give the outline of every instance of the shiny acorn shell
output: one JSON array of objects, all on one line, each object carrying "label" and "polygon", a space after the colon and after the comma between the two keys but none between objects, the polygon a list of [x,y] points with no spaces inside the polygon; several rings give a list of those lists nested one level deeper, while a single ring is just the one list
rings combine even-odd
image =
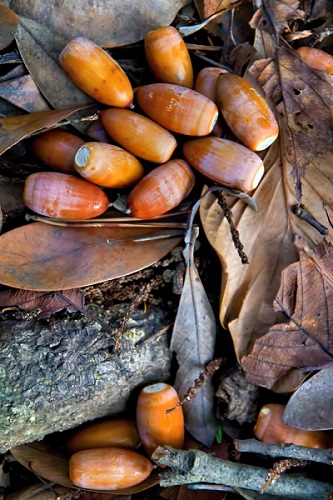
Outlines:
[{"label": "shiny acorn shell", "polygon": [[130,82],[127,76],[120,66],[110,55],[94,42],[84,37],[77,37],[70,41],[65,47],[59,56],[60,64],[63,69],[77,86],[83,91],[94,99],[107,105],[119,107],[127,107],[132,104],[133,96],[133,90]]},{"label": "shiny acorn shell", "polygon": [[303,446],[313,448],[333,448],[333,436],[324,431],[309,431],[296,428],[283,423],[282,419],[285,409],[285,405],[279,404],[266,404],[260,410],[257,421],[254,428],[254,433],[257,439],[264,442],[276,444],[292,443],[299,446]]},{"label": "shiny acorn shell", "polygon": [[182,407],[178,407],[170,413],[166,413],[166,411],[176,406],[179,401],[179,397],[175,389],[167,383],[157,383],[143,388],[139,395],[137,405],[137,427],[143,444],[149,456],[151,456],[156,448],[161,445],[168,445],[178,449],[182,449],[184,442],[184,419]]},{"label": "shiny acorn shell", "polygon": [[177,206],[189,194],[193,187],[195,182],[195,176],[189,165],[183,160],[170,160],[170,161],[153,169],[135,186],[128,196],[126,205],[132,216],[141,219],[150,219],[164,214]]},{"label": "shiny acorn shell", "polygon": [[78,149],[84,144],[84,140],[71,133],[61,129],[54,129],[42,133],[32,138],[30,142],[30,149],[37,158],[47,167],[53,170],[70,174],[76,173],[73,164],[75,155]]},{"label": "shiny acorn shell", "polygon": [[264,166],[260,157],[254,152],[244,146],[232,141],[225,139],[213,137],[206,137],[187,141],[183,147],[183,152],[186,159],[191,166],[205,176],[219,184],[225,185],[241,191],[251,191],[257,187],[264,173]]},{"label": "shiny acorn shell", "polygon": [[216,67],[204,67],[197,75],[195,81],[194,90],[200,93],[208,98],[217,104],[217,83],[218,79],[221,74],[228,73],[225,69]]},{"label": "shiny acorn shell", "polygon": [[218,110],[216,105],[211,101],[201,94],[185,87],[176,85],[159,83],[139,87],[136,92],[136,99],[141,109],[152,119],[167,129],[177,133],[192,136],[201,136],[208,135],[212,130],[218,117]]},{"label": "shiny acorn shell", "polygon": [[313,69],[322,70],[329,74],[333,74],[333,56],[319,49],[304,46],[297,49],[296,51],[303,61],[309,66]]},{"label": "shiny acorn shell", "polygon": [[25,184],[23,195],[23,199],[26,206],[38,214],[53,218],[78,220],[79,219],[88,219],[99,216],[107,210],[109,202],[107,197],[103,191],[97,186],[85,180],[67,174],[55,172],[38,172],[27,177]]},{"label": "shiny acorn shell", "polygon": [[279,133],[278,125],[274,115],[264,98],[260,95],[250,82],[239,76],[228,73],[220,75],[217,85],[217,95],[219,108],[224,118],[231,130],[240,141],[246,146],[254,151],[260,151],[265,149],[275,141]]},{"label": "shiny acorn shell", "polygon": [[136,426],[135,422],[131,420],[121,419],[110,419],[102,421],[92,422],[82,426],[75,430],[67,442],[66,446],[68,451],[71,455],[79,451],[96,448],[113,447],[118,447],[130,449],[135,449],[139,447],[141,442]]},{"label": "shiny acorn shell", "polygon": [[105,143],[97,142],[87,142],[78,150],[75,156],[74,163],[75,168],[78,173],[87,180],[101,186],[109,188],[126,188],[131,186],[138,182],[144,175],[144,171],[143,167],[137,158],[127,151],[117,146]]},{"label": "shiny acorn shell", "polygon": [[174,27],[170,26],[163,26],[146,34],[144,42],[147,60],[151,71],[158,82],[171,83],[190,88],[193,88],[193,69],[191,59],[185,43],[182,37]]},{"label": "shiny acorn shell", "polygon": [[100,113],[100,117],[105,129],[110,136],[125,149],[134,155],[145,160],[155,163],[164,163],[170,159],[177,145],[177,141],[171,133],[150,119],[132,111],[123,109],[111,108]]},{"label": "shiny acorn shell", "polygon": [[99,448],[80,451],[71,456],[69,462],[70,469],[69,472],[71,482],[76,486],[83,488],[99,490],[116,490],[133,486],[139,484],[149,476],[153,469],[152,463],[145,457],[131,450],[117,447],[109,447],[105,448]]}]

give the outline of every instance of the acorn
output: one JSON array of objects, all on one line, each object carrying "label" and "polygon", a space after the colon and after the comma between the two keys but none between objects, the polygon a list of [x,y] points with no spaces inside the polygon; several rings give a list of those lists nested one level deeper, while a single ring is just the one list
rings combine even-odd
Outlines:
[{"label": "acorn", "polygon": [[101,121],[100,117],[99,115],[98,119],[93,121],[89,127],[86,132],[87,136],[94,141],[98,142],[111,143],[110,138],[105,129]]},{"label": "acorn", "polygon": [[264,98],[260,95],[250,82],[239,76],[228,73],[220,75],[217,85],[217,95],[219,108],[226,122],[236,137],[246,146],[255,151],[260,151],[265,149],[271,145],[276,139],[279,133],[278,125],[274,115]]},{"label": "acorn", "polygon": [[257,187],[264,173],[264,165],[260,157],[255,153],[244,146],[232,141],[225,139],[213,137],[206,137],[186,142],[183,147],[183,152],[186,159],[191,166],[205,176],[217,183],[242,191],[251,191]]},{"label": "acorn", "polygon": [[61,172],[71,174],[75,173],[74,165],[73,164],[75,155],[78,149],[84,144],[84,140],[62,129],[56,128],[37,135],[30,140],[30,148],[34,155],[48,168]]},{"label": "acorn", "polygon": [[133,90],[130,82],[127,76],[120,66],[110,55],[94,42],[84,37],[77,37],[70,41],[65,47],[59,56],[60,64],[63,69],[77,86],[83,91],[94,99],[107,105],[119,107],[128,107],[132,104],[133,96]]},{"label": "acorn", "polygon": [[149,117],[162,126],[171,131],[182,134],[192,136],[201,136],[208,135],[212,130],[218,117],[218,110],[216,105],[203,95],[191,89],[176,85],[159,83],[139,87],[136,92],[136,96],[139,106]]},{"label": "acorn", "polygon": [[182,37],[174,27],[170,26],[163,26],[146,34],[144,42],[147,60],[151,71],[158,82],[171,83],[190,88],[193,88],[193,71],[191,59],[185,43]]},{"label": "acorn", "polygon": [[153,469],[152,463],[145,457],[131,450],[115,447],[110,447],[106,448],[99,448],[80,451],[71,456],[69,462],[70,469],[69,473],[71,482],[76,486],[83,488],[99,490],[116,490],[130,487],[139,484],[149,476]]},{"label": "acorn", "polygon": [[183,160],[170,160],[170,161],[154,169],[145,176],[132,190],[127,199],[127,207],[132,216],[141,219],[150,219],[162,215],[175,207],[184,199],[185,199],[192,189],[195,183],[195,177],[189,165]]},{"label": "acorn", "polygon": [[151,162],[158,163],[164,163],[170,159],[177,145],[177,141],[171,133],[150,119],[146,117],[129,110],[113,108],[100,112],[101,121],[109,135],[124,148],[136,156]]},{"label": "acorn", "polygon": [[304,46],[297,49],[298,54],[305,63],[313,69],[322,70],[329,74],[333,74],[333,56],[319,49]]},{"label": "acorn", "polygon": [[23,195],[23,199],[26,206],[37,213],[48,217],[64,219],[88,219],[99,216],[107,210],[109,202],[107,197],[103,191],[97,186],[85,180],[67,174],[55,172],[38,172],[27,177],[25,184]]},{"label": "acorn", "polygon": [[88,142],[79,148],[75,156],[74,163],[75,168],[78,173],[87,180],[98,185],[109,188],[127,188],[138,182],[144,176],[144,170],[142,164],[132,154],[117,146],[105,143],[97,142]]},{"label": "acorn", "polygon": [[[217,82],[220,75],[227,72],[226,70],[221,68],[215,67],[204,67],[198,74],[195,81],[194,90],[200,93],[208,98],[216,104],[218,104],[217,95]],[[211,133],[212,136],[220,137],[223,131],[223,126],[219,118],[218,119]]]},{"label": "acorn", "polygon": [[295,427],[284,424],[282,420],[285,409],[285,405],[277,404],[266,404],[260,410],[257,421],[254,428],[254,433],[257,439],[261,441],[276,444],[292,443],[299,446],[303,446],[313,448],[333,448],[333,437],[328,433],[324,431],[311,431],[299,429]]},{"label": "acorn", "polygon": [[109,419],[104,421],[93,422],[82,426],[74,431],[74,432],[67,442],[67,449],[70,454],[73,454],[79,451],[96,448],[113,447],[117,447],[131,449],[135,449],[139,447],[141,442],[136,426],[135,422],[131,420],[121,419]]},{"label": "acorn", "polygon": [[138,431],[144,446],[149,456],[151,456],[157,447],[161,445],[168,445],[178,449],[182,449],[184,442],[184,419],[182,407],[179,406],[169,413],[166,411],[175,407],[180,400],[176,391],[173,387],[165,383],[158,383],[144,387],[139,395],[137,405],[137,423]]}]

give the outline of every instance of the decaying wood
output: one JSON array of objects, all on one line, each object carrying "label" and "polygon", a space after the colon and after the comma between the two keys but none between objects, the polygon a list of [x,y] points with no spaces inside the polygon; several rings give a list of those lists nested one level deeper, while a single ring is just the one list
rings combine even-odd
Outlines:
[{"label": "decaying wood", "polygon": [[[171,353],[168,347],[167,332],[148,342],[143,342],[170,323],[170,318],[162,308],[149,306],[146,313],[138,313],[130,322],[130,328],[124,335],[125,346],[119,354],[114,354],[112,336],[95,323],[85,317],[74,319],[67,317],[50,321],[21,321],[7,320],[0,323],[0,452],[4,452],[13,446],[41,439],[47,434],[76,426],[85,421],[108,415],[114,415],[125,410],[133,401],[133,391],[141,385],[155,381],[166,380],[169,375]],[[132,404],[132,412],[129,416],[135,417]]]},{"label": "decaying wood", "polygon": [[[166,465],[171,468],[161,475],[160,485],[165,487],[183,484],[200,483],[214,483],[239,488],[260,491],[267,481],[268,470],[264,468],[222,460],[198,450],[180,451],[167,446],[160,446],[153,454],[154,461],[161,465]],[[290,498],[328,500],[333,485],[302,477],[302,479],[293,475],[284,475],[264,491],[271,495],[278,495]]]}]

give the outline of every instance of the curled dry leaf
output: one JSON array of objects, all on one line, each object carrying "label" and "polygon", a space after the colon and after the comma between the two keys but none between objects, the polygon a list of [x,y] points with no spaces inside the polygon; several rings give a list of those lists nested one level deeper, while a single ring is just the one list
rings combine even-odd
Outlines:
[{"label": "curled dry leaf", "polygon": [[264,2],[265,7],[260,7],[255,13],[250,21],[250,25],[253,29],[257,29],[266,31],[270,34],[282,34],[285,30],[289,30],[289,23],[294,20],[299,19],[304,20],[305,14],[303,10],[298,9],[300,2],[297,0],[269,0],[268,2]]},{"label": "curled dry leaf", "polygon": [[333,367],[329,367],[321,370],[307,381],[303,383],[299,389],[292,395],[287,404],[283,417],[284,423],[301,429],[312,430],[322,430],[333,429],[333,401],[332,394],[333,372]]},{"label": "curled dry leaf", "polygon": [[188,0],[170,0],[166,2],[162,0],[147,0],[143,2],[139,0],[113,0],[111,5],[109,0],[93,0],[88,2],[84,0],[78,0],[74,2],[61,2],[57,4],[52,0],[13,0],[10,5],[17,13],[44,25],[68,40],[78,36],[84,36],[91,39],[101,46],[110,47],[125,45],[133,43],[143,39],[148,31],[171,23],[180,9],[190,1]]},{"label": "curled dry leaf", "polygon": [[[230,330],[238,359],[248,354],[256,340],[266,333],[276,321],[272,304],[279,288],[282,270],[297,259],[293,239],[295,234],[302,236],[310,245],[320,242],[323,237],[310,224],[294,215],[290,209],[301,199],[302,203],[315,219],[328,229],[327,241],[332,241],[333,200],[331,159],[332,155],[332,109],[333,105],[332,78],[312,70],[304,64],[292,50],[282,48],[277,51],[277,60],[265,74],[264,62],[261,73],[257,66],[256,77],[263,86],[269,98],[280,99],[280,141],[275,142],[263,157],[266,173],[253,196],[259,207],[258,215],[250,210],[240,201],[231,200],[234,220],[250,264],[243,267],[232,244],[227,222],[213,197],[204,201],[201,207],[201,218],[208,239],[219,255],[223,268],[220,315],[221,323]],[[295,389],[300,384],[300,372],[290,372],[283,384],[273,386],[275,390],[288,391]]]},{"label": "curled dry leaf", "polygon": [[47,102],[43,97],[30,75],[26,75],[12,79],[7,82],[0,83],[0,97],[29,113],[35,112],[49,110],[50,108]]},{"label": "curled dry leaf", "polygon": [[305,248],[300,250],[300,260],[286,268],[282,273],[281,285],[274,303],[275,310],[283,315],[285,322],[280,322],[271,327],[269,332],[255,342],[254,347],[250,354],[242,358],[242,365],[249,380],[253,383],[271,388],[278,379],[286,375],[288,371],[297,368],[306,372],[333,364],[333,247],[325,241],[314,248],[313,252]]},{"label": "curled dry leaf", "polygon": [[0,237],[0,253],[1,257],[0,282],[12,287],[38,291],[54,291],[85,286],[105,281],[126,275],[147,267],[167,254],[181,239],[179,231],[168,230],[168,234],[175,236],[164,239],[149,240],[138,242],[132,241],[135,237],[161,234],[164,230],[132,228],[81,228],[59,227],[36,222],[10,231]]},{"label": "curled dry leaf", "polygon": [[19,20],[17,16],[14,11],[10,9],[6,6],[1,3],[0,6],[0,50],[4,49],[11,44],[14,39],[16,30],[17,30]]}]

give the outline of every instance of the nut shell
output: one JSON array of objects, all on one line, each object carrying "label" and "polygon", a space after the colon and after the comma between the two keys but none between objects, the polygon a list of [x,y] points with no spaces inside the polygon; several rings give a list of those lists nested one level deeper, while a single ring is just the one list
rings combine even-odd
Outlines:
[{"label": "nut shell", "polygon": [[297,49],[296,51],[303,61],[309,66],[314,69],[326,71],[329,74],[333,74],[333,56],[319,49],[304,46]]},{"label": "nut shell", "polygon": [[122,419],[116,420],[106,420],[97,422],[93,422],[83,426],[74,431],[74,432],[67,442],[67,449],[70,454],[73,454],[79,451],[96,448],[113,447],[118,447],[122,448],[135,449],[140,445],[141,441],[134,421]]},{"label": "nut shell", "polygon": [[139,105],[146,114],[156,122],[167,129],[177,133],[192,136],[201,136],[208,135],[212,130],[218,117],[218,110],[216,105],[203,95],[188,88],[176,85],[158,83],[140,87],[136,92],[136,97]]},{"label": "nut shell", "polygon": [[80,451],[71,456],[70,461],[70,478],[73,484],[81,488],[101,490],[116,490],[129,487],[138,484],[148,477],[153,470],[153,466],[149,460],[141,455],[131,450],[114,447],[108,448],[100,448]]},{"label": "nut shell", "polygon": [[184,156],[191,166],[207,177],[220,184],[228,186],[241,191],[250,191],[256,188],[260,181],[264,173],[264,166],[260,157],[255,153],[244,146],[226,139],[211,137],[206,137],[186,142],[183,147]]},{"label": "nut shell", "polygon": [[182,449],[184,442],[184,422],[183,411],[181,406],[169,413],[165,412],[172,408],[179,402],[179,398],[175,389],[171,386],[165,383],[157,383],[146,387],[140,392],[137,404],[137,426],[143,445],[150,456],[159,445],[168,445],[178,449]]},{"label": "nut shell", "polygon": [[89,182],[67,174],[55,172],[39,172],[30,175],[26,180],[23,195],[23,199],[26,206],[37,213],[46,216],[54,218],[78,220],[76,219],[88,219],[99,216],[108,209],[108,199],[104,192],[97,186]]},{"label": "nut shell", "polygon": [[133,90],[126,74],[115,60],[105,51],[91,40],[83,37],[77,37],[70,41],[64,48],[59,57],[61,66],[64,70],[78,87],[94,99],[110,106],[123,107],[127,107],[131,105],[133,98]]},{"label": "nut shell", "polygon": [[146,117],[129,110],[114,108],[100,112],[101,120],[108,134],[117,142],[128,151],[138,157],[154,163],[164,163],[169,160],[177,145],[177,141],[171,133],[150,119]]},{"label": "nut shell", "polygon": [[144,174],[144,170],[139,160],[130,153],[119,147],[109,144],[98,142],[87,142],[77,152],[75,156],[74,163],[75,168],[78,173],[87,180],[104,187],[113,188],[125,188],[131,186],[140,180]]},{"label": "nut shell", "polygon": [[217,87],[217,93],[219,108],[224,118],[231,130],[242,143],[249,148],[255,151],[260,151],[265,149],[275,141],[279,134],[279,130],[277,122],[273,113],[265,100],[248,81],[243,78],[233,74],[226,73],[219,76]]},{"label": "nut shell", "polygon": [[173,26],[164,26],[147,33],[144,41],[146,55],[149,66],[155,78],[159,82],[172,83],[193,89],[193,71],[191,59],[185,43],[178,31]]},{"label": "nut shell", "polygon": [[30,149],[44,165],[53,170],[65,173],[71,174],[75,173],[74,164],[74,158],[77,151],[84,143],[82,139],[62,129],[53,129],[40,134],[32,138],[30,142]]},{"label": "nut shell", "polygon": [[150,219],[163,214],[174,208],[189,194],[193,187],[195,182],[195,177],[189,165],[183,160],[170,160],[170,161],[154,169],[145,176],[133,189],[129,195],[127,201],[127,207],[133,217],[144,219]]}]

